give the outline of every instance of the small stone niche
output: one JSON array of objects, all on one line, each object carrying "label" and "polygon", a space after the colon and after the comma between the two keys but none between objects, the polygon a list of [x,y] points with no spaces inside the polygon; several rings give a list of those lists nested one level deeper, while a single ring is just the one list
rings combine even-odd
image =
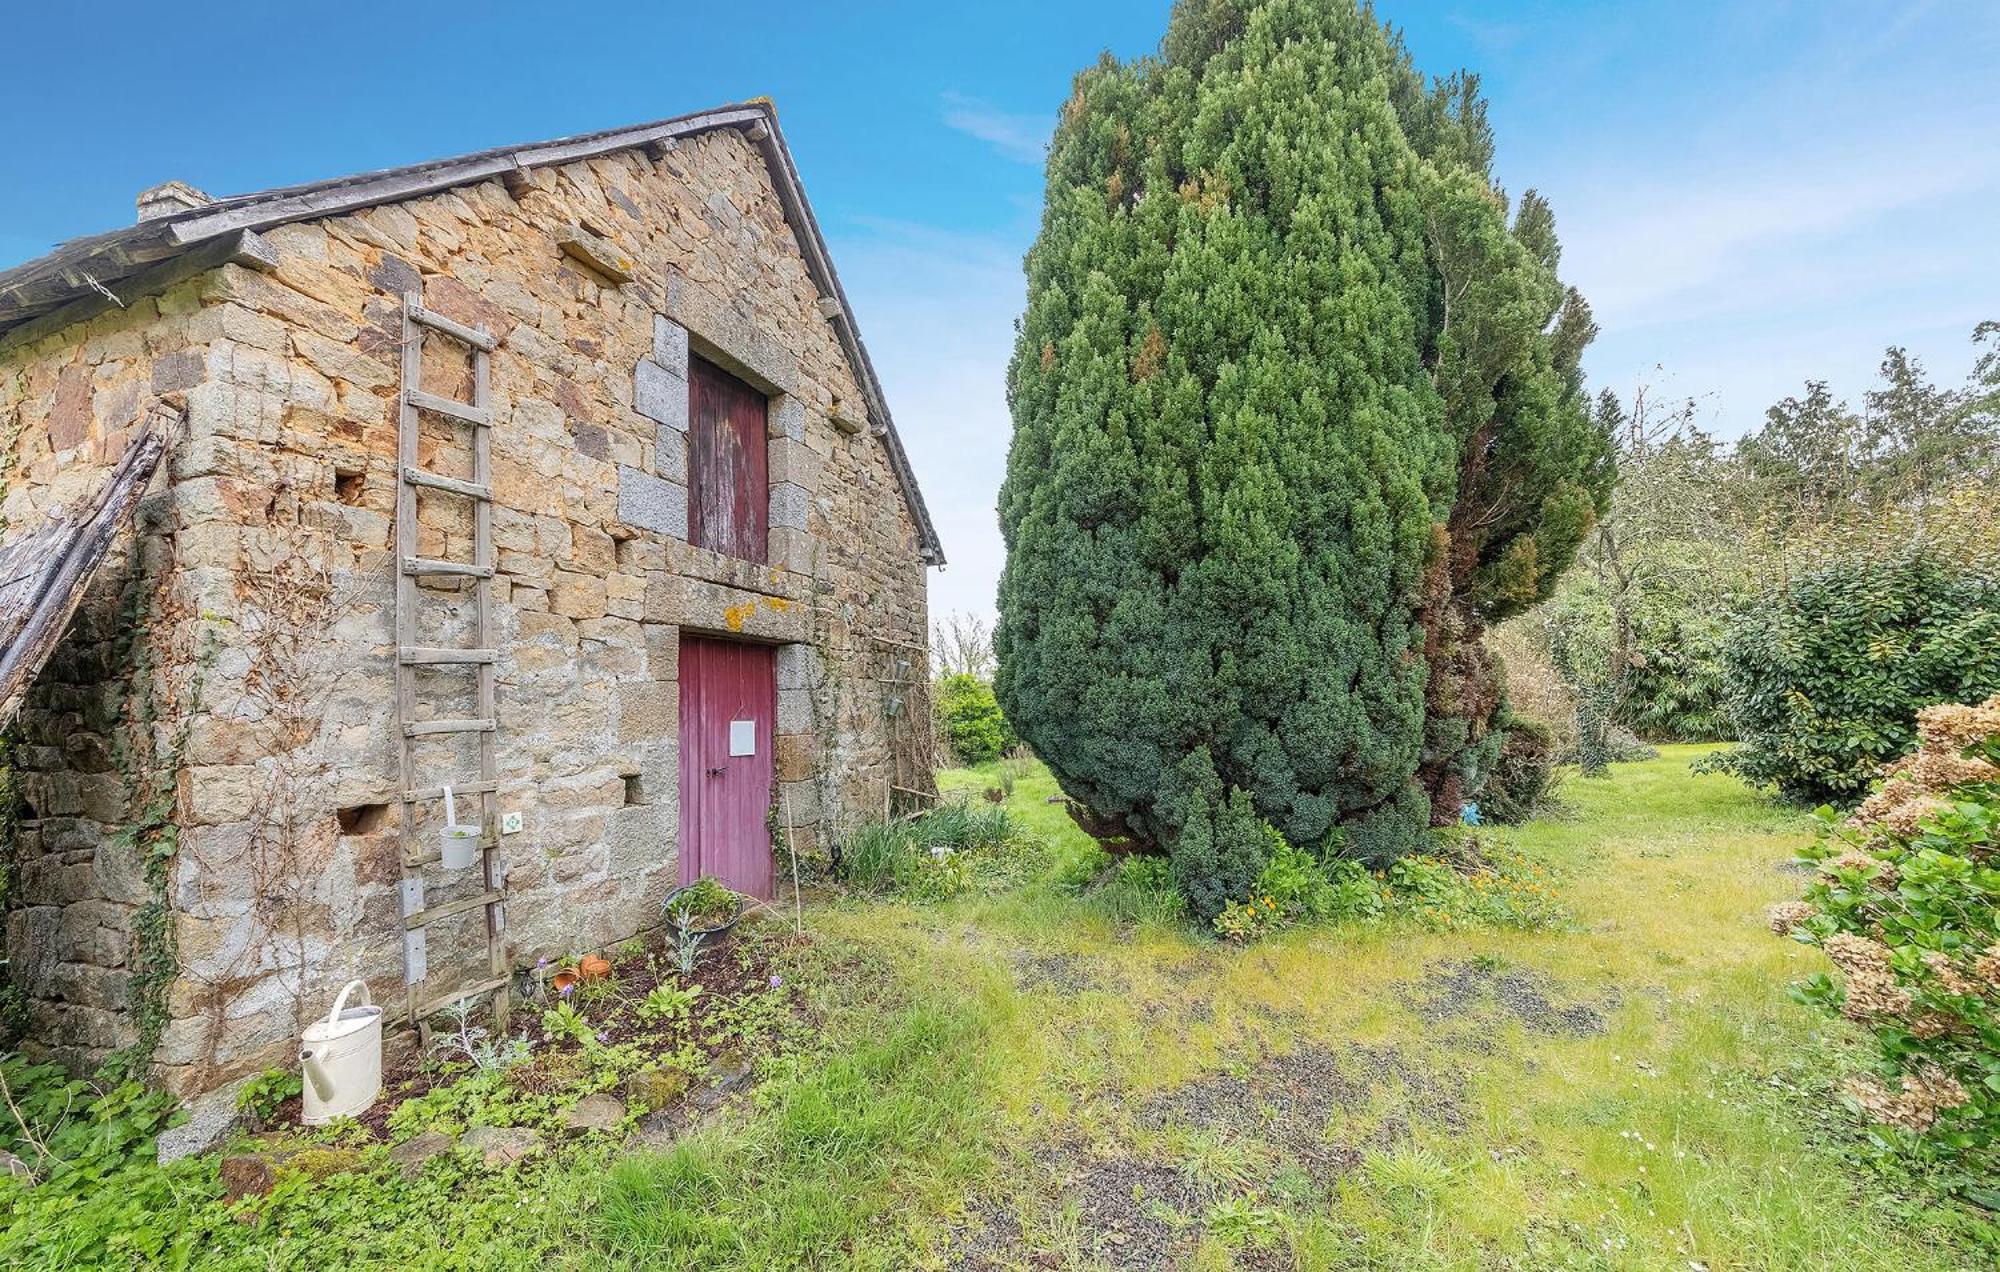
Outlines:
[{"label": "small stone niche", "polygon": [[386,803],[372,803],[337,809],[336,817],[340,833],[345,836],[362,836],[374,834],[384,828],[387,823],[390,805]]}]

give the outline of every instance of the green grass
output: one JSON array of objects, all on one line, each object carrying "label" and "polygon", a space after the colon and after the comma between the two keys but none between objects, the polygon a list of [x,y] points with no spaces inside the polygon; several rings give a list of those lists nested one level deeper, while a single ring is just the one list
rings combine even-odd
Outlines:
[{"label": "green grass", "polygon": [[[1463,1123],[1455,1132],[1416,1113],[1413,1134],[1314,1197],[1238,1196],[1202,1227],[1195,1264],[1228,1267],[1255,1205],[1280,1215],[1282,1266],[1357,1267],[1876,1268],[1991,1267],[1990,1229],[1907,1174],[1870,1172],[1863,1138],[1827,1094],[1852,1054],[1849,1032],[1788,1000],[1786,985],[1819,965],[1817,953],[1770,935],[1761,910],[1800,889],[1785,865],[1807,837],[1803,818],[1725,777],[1692,774],[1697,747],[1675,746],[1600,780],[1568,782],[1561,816],[1492,834],[1551,868],[1575,921],[1563,932],[1475,929],[1440,934],[1393,923],[1291,932],[1244,950],[1216,944],[1180,925],[1121,923],[1086,902],[1042,888],[924,908],[879,903],[831,908],[821,923],[884,950],[913,976],[1003,974],[1021,957],[1066,956],[1090,975],[1082,990],[1015,985],[1016,1014],[992,1039],[1002,1155],[1019,1177],[988,1179],[989,1195],[1035,1196],[1032,1146],[1068,1141],[1204,1170],[1260,1148],[1254,1133],[1219,1148],[1148,1130],[1137,1110],[1180,1084],[1310,1043],[1337,1052],[1357,1044],[1393,1052],[1413,1067],[1463,1084]],[[1603,1033],[1549,1038],[1502,1015],[1438,1022],[1417,1005],[1424,969],[1465,960],[1531,978],[1554,1000],[1600,1007]],[[1074,856],[1089,852],[1040,768],[1017,780],[1008,808]],[[1331,1140],[1361,1139],[1406,1096],[1391,1090],[1372,1107],[1344,1110],[1325,1130]],[[1044,1236],[1079,1264],[1090,1247],[1065,1234],[1059,1199],[1043,1196]],[[941,774],[944,789],[978,791],[996,783],[995,765]]]}]

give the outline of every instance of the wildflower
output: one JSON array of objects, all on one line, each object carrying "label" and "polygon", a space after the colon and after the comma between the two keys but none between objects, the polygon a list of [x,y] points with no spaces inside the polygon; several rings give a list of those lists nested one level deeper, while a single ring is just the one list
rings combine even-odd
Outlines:
[{"label": "wildflower", "polygon": [[563,985],[559,990],[559,996],[566,998],[570,996],[575,988],[574,982]]},{"label": "wildflower", "polygon": [[778,975],[773,975],[770,979],[770,988],[775,989],[781,988],[784,982],[782,977]]}]

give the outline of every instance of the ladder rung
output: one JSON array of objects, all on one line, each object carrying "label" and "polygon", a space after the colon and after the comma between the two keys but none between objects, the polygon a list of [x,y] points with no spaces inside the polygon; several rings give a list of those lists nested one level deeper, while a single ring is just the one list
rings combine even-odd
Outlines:
[{"label": "ladder rung", "polygon": [[492,578],[494,573],[493,567],[473,564],[415,557],[403,557],[402,562],[403,573],[411,575],[447,575],[480,578]]},{"label": "ladder rung", "polygon": [[466,998],[474,997],[502,987],[508,984],[510,977],[505,975],[487,979],[462,988],[451,990],[426,1000],[422,1000],[412,1014],[420,1020],[447,1006]]},{"label": "ladder rung", "polygon": [[412,388],[405,391],[405,400],[411,406],[477,426],[489,426],[491,413],[488,408],[477,406]]},{"label": "ladder rung", "polygon": [[407,307],[410,318],[415,322],[452,337],[481,350],[492,351],[497,343],[494,337],[483,329],[473,328],[437,313],[417,304],[412,304]]},{"label": "ladder rung", "polygon": [[490,500],[492,495],[491,486],[431,473],[415,467],[403,467],[402,472],[403,479],[413,485],[431,488],[467,496],[474,499]]},{"label": "ladder rung", "polygon": [[[497,792],[500,784],[495,779],[451,784],[454,795],[478,795]],[[444,787],[440,786],[412,789],[403,794],[402,801],[406,803],[426,802],[443,798]]]},{"label": "ladder rung", "polygon": [[497,889],[478,895],[440,905],[428,907],[404,918],[405,929],[409,930],[424,926],[429,923],[505,901],[505,890]]},{"label": "ladder rung", "polygon": [[497,660],[497,649],[466,649],[404,646],[399,649],[399,660],[406,665],[431,664],[491,664]]},{"label": "ladder rung", "polygon": [[495,731],[496,723],[492,718],[478,719],[445,719],[411,722],[406,722],[403,727],[405,737],[453,733],[479,733]]}]

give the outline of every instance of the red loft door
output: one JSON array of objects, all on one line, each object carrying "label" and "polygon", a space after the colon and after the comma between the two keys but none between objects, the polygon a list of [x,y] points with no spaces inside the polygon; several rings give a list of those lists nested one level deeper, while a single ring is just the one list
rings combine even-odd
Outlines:
[{"label": "red loft door", "polygon": [[679,880],[686,884],[708,874],[737,890],[763,899],[772,896],[774,875],[767,816],[773,775],[776,698],[774,651],[769,647],[683,635],[679,652],[680,708],[680,821]]},{"label": "red loft door", "polygon": [[762,563],[768,561],[767,399],[758,390],[700,358],[690,358],[690,543],[733,557]]}]

